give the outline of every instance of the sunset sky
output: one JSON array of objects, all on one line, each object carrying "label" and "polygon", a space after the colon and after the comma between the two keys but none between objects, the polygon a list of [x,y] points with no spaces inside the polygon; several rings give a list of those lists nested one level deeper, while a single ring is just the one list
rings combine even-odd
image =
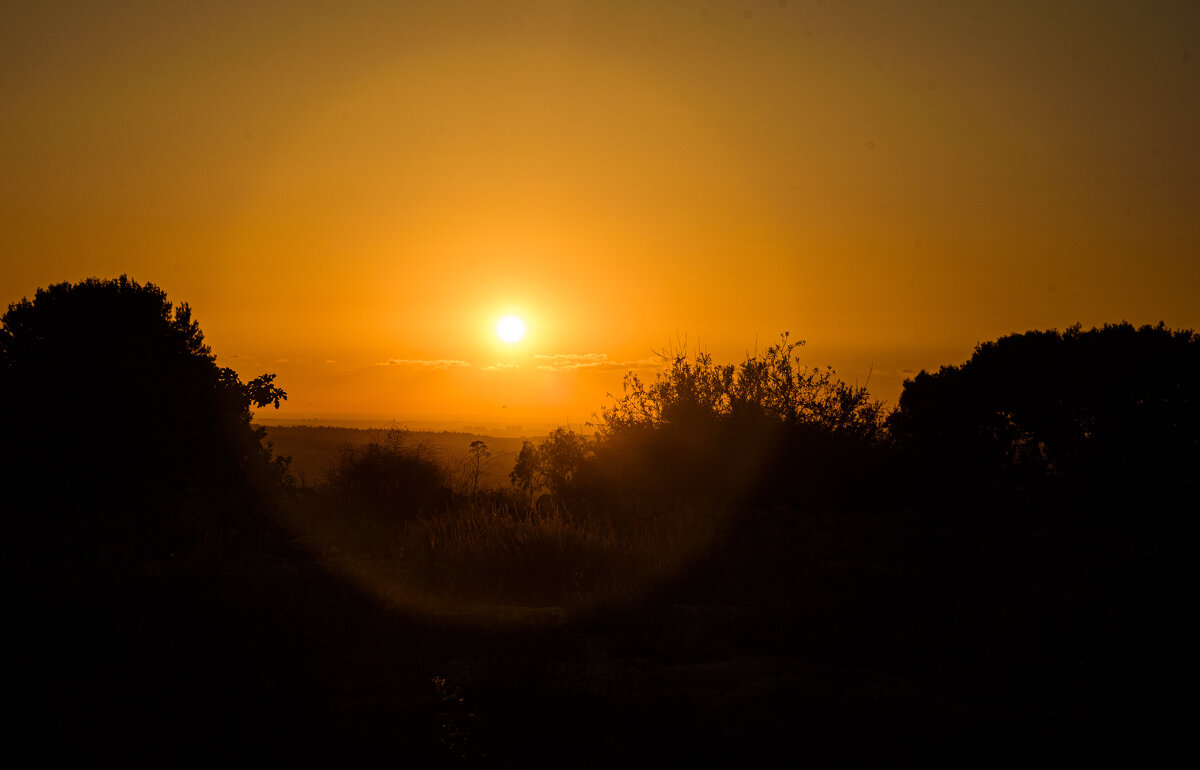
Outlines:
[{"label": "sunset sky", "polygon": [[[1200,3],[1187,2],[805,2],[801,0],[541,2],[71,2],[6,0],[0,11],[0,305],[52,283],[121,275],[161,286],[173,301],[189,303],[219,361],[248,377],[271,371],[289,395],[280,417],[356,415],[488,424],[582,424],[618,390],[624,372],[653,365],[654,353],[681,339],[731,363],[791,332],[811,365],[830,365],[893,405],[906,375],[967,359],[977,342],[1024,330],[1122,321],[1200,328]],[[528,332],[517,344],[500,341],[495,324],[509,313],[523,318]]]}]

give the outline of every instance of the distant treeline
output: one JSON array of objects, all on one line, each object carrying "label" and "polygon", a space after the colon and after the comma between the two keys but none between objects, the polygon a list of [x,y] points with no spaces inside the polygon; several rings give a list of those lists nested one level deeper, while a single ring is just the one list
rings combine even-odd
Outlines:
[{"label": "distant treeline", "polygon": [[305,486],[324,483],[330,470],[348,447],[358,447],[387,441],[389,431],[404,430],[409,444],[425,446],[435,453],[444,469],[454,469],[467,459],[471,442],[479,440],[485,441],[494,460],[485,465],[482,484],[486,489],[509,485],[510,472],[522,445],[522,438],[463,432],[411,430],[405,425],[397,424],[390,428],[362,428],[297,425],[266,425],[266,439],[272,443],[275,454],[289,458],[288,466],[296,483]]}]

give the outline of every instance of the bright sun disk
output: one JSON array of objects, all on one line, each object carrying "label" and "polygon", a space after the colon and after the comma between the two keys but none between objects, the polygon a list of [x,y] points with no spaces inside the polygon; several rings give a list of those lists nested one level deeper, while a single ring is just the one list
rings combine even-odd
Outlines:
[{"label": "bright sun disk", "polygon": [[498,336],[507,343],[514,343],[520,340],[524,336],[526,329],[524,322],[519,318],[515,316],[506,316],[499,321],[496,328]]}]

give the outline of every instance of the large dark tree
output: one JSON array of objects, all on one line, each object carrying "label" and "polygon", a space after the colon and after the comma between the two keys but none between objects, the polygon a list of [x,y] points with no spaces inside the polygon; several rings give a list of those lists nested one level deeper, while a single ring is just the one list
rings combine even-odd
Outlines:
[{"label": "large dark tree", "polygon": [[1035,500],[1089,511],[1093,515],[1115,511],[1128,520],[1184,509],[1193,517],[1197,502],[1197,469],[1200,465],[1200,337],[1190,331],[1173,331],[1162,325],[1136,327],[1123,323],[1084,331],[1078,325],[1064,331],[1032,331],[981,344],[966,363],[923,373],[905,383],[898,410],[889,417],[890,430],[913,461],[913,469],[928,494],[953,493],[946,498],[958,507],[983,500],[1007,503]]},{"label": "large dark tree", "polygon": [[57,284],[15,304],[0,318],[0,412],[9,454],[1,472],[11,517],[18,518],[29,541],[22,547],[68,560],[96,552],[164,556],[230,530],[249,497],[286,471],[261,443],[262,431],[251,425],[251,407],[276,404],[286,396],[267,374],[243,384],[233,370],[218,366],[186,304],[173,306],[160,288],[122,278]]}]

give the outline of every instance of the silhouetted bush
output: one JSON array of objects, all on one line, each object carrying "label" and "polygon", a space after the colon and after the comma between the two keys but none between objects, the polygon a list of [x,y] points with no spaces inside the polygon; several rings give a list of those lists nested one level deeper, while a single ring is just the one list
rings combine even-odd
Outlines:
[{"label": "silhouetted bush", "polygon": [[448,502],[450,493],[445,484],[443,471],[430,450],[419,444],[410,444],[405,430],[391,430],[383,441],[370,443],[363,447],[346,446],[327,475],[328,488],[347,514],[392,525],[421,512],[430,512]]},{"label": "silhouetted bush", "polygon": [[1032,331],[981,344],[966,363],[920,374],[905,384],[898,408],[887,423],[909,462],[910,475],[918,489],[957,505],[969,500],[1001,502],[1035,499],[1044,504],[1084,509],[1093,518],[1133,506],[1138,516],[1163,516],[1180,506],[1195,511],[1200,452],[1200,338],[1190,331],[1172,331],[1161,325],[1137,328],[1125,323],[1082,331],[1078,325],[1063,331]]},{"label": "silhouetted bush", "polygon": [[802,365],[795,351],[804,343],[790,342],[786,333],[777,344],[735,366],[716,364],[707,353],[698,353],[693,360],[681,352],[667,356],[670,365],[648,384],[632,373],[626,376],[623,395],[602,411],[595,444],[595,456],[580,473],[579,489],[594,493],[599,490],[623,490],[647,494],[698,495],[759,500],[799,500],[822,505],[864,489],[861,476],[870,474],[882,436],[881,403],[872,400],[864,387],[851,386],[837,379],[832,369],[812,369]]},{"label": "silhouetted bush", "polygon": [[263,431],[252,426],[250,409],[286,399],[269,374],[243,384],[233,370],[218,366],[186,304],[174,307],[158,287],[122,278],[57,284],[11,306],[0,321],[0,418],[12,453],[2,472],[8,502],[20,522],[22,545],[30,560],[44,562],[49,555],[71,562],[83,558],[119,561],[164,556],[230,538],[245,523],[249,497],[268,491],[286,476],[286,460],[273,459],[261,442]]}]

